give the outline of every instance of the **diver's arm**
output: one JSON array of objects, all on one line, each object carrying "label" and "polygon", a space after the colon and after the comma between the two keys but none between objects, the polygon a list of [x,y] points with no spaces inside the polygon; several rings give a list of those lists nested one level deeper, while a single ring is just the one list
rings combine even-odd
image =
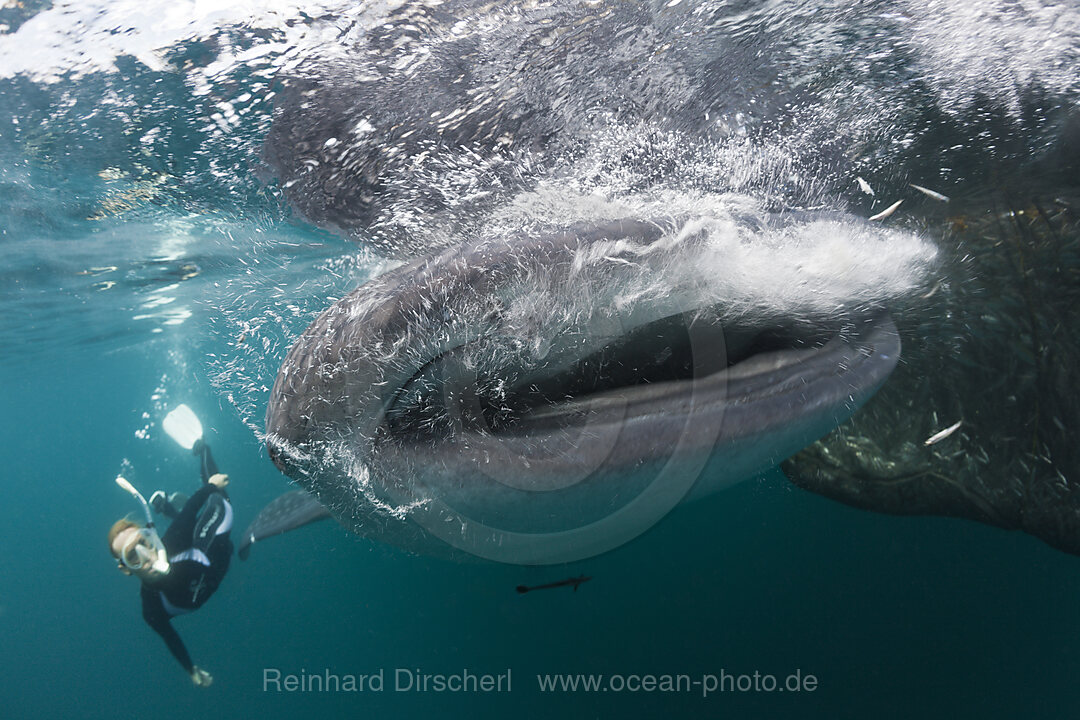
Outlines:
[{"label": "diver's arm", "polygon": [[208,444],[200,439],[193,445],[193,453],[200,457],[200,473],[203,484],[206,484],[212,476],[219,473]]},{"label": "diver's arm", "polygon": [[160,635],[173,655],[190,676],[193,672],[194,666],[187,650],[179,635],[171,625],[170,618],[165,610],[158,593],[143,585],[142,592],[142,604],[143,618],[152,629]]}]

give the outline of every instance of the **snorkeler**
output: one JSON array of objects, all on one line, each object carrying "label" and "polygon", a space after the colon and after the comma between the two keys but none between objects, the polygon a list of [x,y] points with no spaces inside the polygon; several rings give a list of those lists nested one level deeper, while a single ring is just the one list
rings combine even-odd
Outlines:
[{"label": "snorkeler", "polygon": [[228,482],[227,476],[219,473],[208,446],[201,438],[201,426],[185,406],[180,407],[189,414],[186,434],[168,434],[200,457],[203,486],[178,510],[174,504],[178,495],[167,498],[160,490],[152,496],[153,508],[173,521],[163,536],[158,536],[148,502],[125,478],[118,477],[116,482],[140,501],[147,523],[143,527],[125,518],[116,522],[107,534],[110,551],[117,560],[120,572],[140,578],[143,618],[164,640],[169,649],[197,686],[209,686],[213,680],[210,674],[193,663],[183,642],[170,622],[173,617],[193,611],[202,606],[216,590],[228,569],[233,549],[229,534],[232,524],[232,509],[224,489]]}]

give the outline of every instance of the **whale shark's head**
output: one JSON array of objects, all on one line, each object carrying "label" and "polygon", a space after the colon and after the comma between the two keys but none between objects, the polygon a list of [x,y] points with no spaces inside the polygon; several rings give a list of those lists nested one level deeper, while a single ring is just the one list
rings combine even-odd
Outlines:
[{"label": "whale shark's head", "polygon": [[[318,496],[349,528],[421,550],[437,541],[485,558],[524,564],[566,562],[610,549],[641,533],[685,498],[707,494],[773,467],[847,418],[883,383],[898,361],[900,344],[895,327],[877,298],[880,278],[861,275],[862,288],[835,284],[858,246],[870,254],[887,242],[918,242],[859,222],[803,214],[752,220],[736,215],[675,221],[622,220],[574,225],[560,232],[478,240],[396,268],[355,290],[321,314],[295,344],[281,367],[267,410],[268,447],[276,465]],[[914,269],[891,266],[886,275],[914,280]],[[784,262],[791,242],[812,248]],[[740,252],[767,253],[771,242],[773,256],[740,257]],[[840,253],[838,236],[850,241]],[[933,257],[929,248],[916,265]]]},{"label": "whale shark's head", "polygon": [[[529,238],[557,235],[578,220],[599,228],[614,218],[718,217],[712,208],[686,208],[688,195],[750,194],[768,209],[832,208],[934,236],[944,255],[933,284],[913,293],[908,271],[922,251],[848,218],[789,218],[787,226],[757,212],[758,229],[713,227],[704,252],[680,263],[647,263],[657,287],[696,288],[664,308],[660,291],[612,290],[603,282],[641,259],[607,251],[554,293],[543,266],[474,307],[460,345],[417,354],[404,319],[388,353],[402,373],[383,380],[391,395],[362,400],[363,380],[344,390],[332,352],[317,363],[329,395],[314,402],[300,366],[312,360],[301,349],[285,363],[298,395],[272,403],[271,429],[307,457],[299,463],[279,449],[279,460],[359,528],[352,509],[371,505],[466,534],[462,516],[502,522],[508,512],[489,500],[517,481],[497,472],[493,490],[470,495],[464,477],[490,477],[494,466],[537,478],[545,466],[554,485],[610,467],[625,496],[566,492],[566,505],[594,520],[657,484],[613,468],[650,465],[649,440],[670,446],[683,426],[732,429],[733,407],[746,412],[738,427],[757,427],[755,452],[713,453],[707,471],[692,466],[679,476],[737,477],[787,452],[800,412],[767,413],[760,395],[725,407],[725,424],[634,420],[644,430],[624,453],[569,437],[608,405],[664,407],[669,421],[680,383],[738,376],[771,352],[865,346],[884,307],[905,331],[905,364],[867,413],[784,466],[796,484],[857,506],[886,512],[958,515],[1034,533],[1069,552],[1080,553],[1071,420],[1077,416],[1066,369],[1077,367],[1065,328],[1072,327],[1077,116],[1074,43],[1057,5],[981,3],[979,13],[937,5],[884,14],[874,2],[834,13],[767,3],[750,10],[707,3],[473,3],[466,0],[429,8],[409,2],[327,57],[318,56],[285,73],[263,154],[294,210],[387,256],[474,259],[475,237],[500,238],[523,254]],[[573,514],[535,492],[515,528],[548,531]],[[626,206],[628,212],[590,216],[578,202],[549,202],[551,191]],[[614,299],[635,298],[609,317],[574,303],[592,301],[595,281]],[[687,371],[721,336],[726,368],[691,377]],[[381,327],[367,309],[377,282],[335,307]],[[539,462],[537,447],[574,458],[586,471]],[[322,353],[320,326],[347,332],[324,315],[303,340]],[[513,544],[509,535],[490,533],[470,547]],[[410,491],[390,498],[374,490],[400,480]],[[371,427],[355,423],[360,408],[380,410]],[[352,463],[331,473],[327,447]],[[349,498],[334,475],[375,501]],[[434,496],[452,501],[462,511],[432,510]],[[843,408],[857,405],[864,386],[856,383]],[[564,446],[544,432],[571,427]],[[574,331],[600,344],[573,346]]]}]

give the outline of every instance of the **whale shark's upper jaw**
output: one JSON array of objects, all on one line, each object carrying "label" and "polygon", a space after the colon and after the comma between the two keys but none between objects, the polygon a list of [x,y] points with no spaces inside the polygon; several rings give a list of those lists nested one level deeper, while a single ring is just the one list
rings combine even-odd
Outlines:
[{"label": "whale shark's upper jaw", "polygon": [[[671,453],[674,446],[697,455],[728,448],[732,476],[748,477],[779,462],[843,421],[880,386],[898,360],[899,344],[894,326],[884,313],[849,316],[840,321],[722,320],[728,316],[712,304],[694,305],[697,294],[679,286],[611,312],[628,284],[678,265],[682,258],[652,251],[668,237],[655,222],[620,221],[552,236],[470,244],[395,269],[351,293],[321,315],[294,345],[278,376],[267,410],[268,449],[277,466],[310,488],[319,485],[327,447],[348,446],[353,457],[366,463],[387,460],[440,468],[444,478],[463,471],[495,440],[531,468],[538,484],[582,465],[613,474]],[[647,267],[629,280],[616,276],[625,266],[608,262],[613,241],[642,251],[634,259]],[[527,306],[536,294],[552,305]],[[583,442],[590,433],[604,435],[604,442]],[[564,298],[575,292],[592,293],[587,300]],[[619,292],[604,295],[612,281]]]}]

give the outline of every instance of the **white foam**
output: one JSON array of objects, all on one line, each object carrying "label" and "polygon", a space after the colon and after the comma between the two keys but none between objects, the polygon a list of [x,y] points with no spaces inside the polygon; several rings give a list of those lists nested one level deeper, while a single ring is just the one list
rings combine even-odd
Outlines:
[{"label": "white foam", "polygon": [[1074,94],[1080,91],[1080,6],[1074,2],[1039,2],[1032,0],[908,0],[906,12],[911,19],[911,29],[900,41],[915,52],[924,79],[938,90],[943,108],[950,111],[960,110],[974,102],[979,94],[1004,102],[1014,110],[1018,108],[1024,89],[1034,84],[1056,94]]},{"label": "white foam", "polygon": [[[552,219],[597,223],[626,218],[678,224],[677,230],[661,238],[655,246],[635,253],[667,251],[680,244],[692,244],[692,249],[675,252],[679,262],[651,280],[653,287],[639,286],[635,292],[644,296],[662,294],[669,287],[693,284],[714,301],[738,312],[774,315],[823,315],[869,303],[888,303],[922,288],[934,267],[938,251],[931,242],[905,230],[871,224],[855,216],[802,213],[787,218],[765,212],[754,198],[737,194],[700,194],[670,191],[646,196],[627,195],[616,201],[592,195],[578,196],[552,184],[517,196],[487,230],[493,236],[540,230]],[[576,260],[581,265],[604,261],[635,262],[625,243],[595,243]]]},{"label": "white foam", "polygon": [[[283,56],[299,47],[318,48],[326,30],[314,18],[333,16],[347,21],[362,12],[356,3],[309,0],[181,0],[154,3],[138,0],[70,0],[58,2],[23,23],[14,34],[0,35],[0,77],[23,75],[45,82],[55,81],[67,74],[77,77],[93,72],[116,72],[116,59],[130,55],[152,70],[167,70],[163,54],[182,42],[219,36],[223,31],[248,32],[255,45],[230,51],[227,34],[217,61],[203,71],[209,77],[267,56]],[[402,2],[376,3],[381,12]],[[270,37],[249,31],[277,31]]]}]

